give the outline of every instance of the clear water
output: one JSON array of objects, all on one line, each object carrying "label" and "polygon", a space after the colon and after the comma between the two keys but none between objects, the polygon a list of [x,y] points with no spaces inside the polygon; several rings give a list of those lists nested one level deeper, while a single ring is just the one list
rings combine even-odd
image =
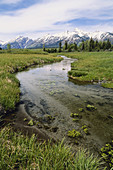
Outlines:
[{"label": "clear water", "polygon": [[[20,100],[24,102],[27,113],[33,118],[38,121],[40,121],[44,124],[48,126],[47,130],[47,133],[56,138],[61,140],[64,136],[67,143],[75,145],[74,140],[68,137],[67,134],[69,130],[75,129],[81,132],[83,138],[77,139],[79,143],[85,145],[83,146],[89,147],[94,149],[99,148],[107,142],[110,142],[113,138],[113,90],[104,88],[102,88],[99,84],[95,85],[78,85],[68,79],[67,73],[71,68],[71,63],[75,60],[64,57],[64,60],[60,62],[42,66],[41,67],[33,68],[25,72],[21,72],[16,75],[19,80],[21,85],[20,87],[22,95]],[[72,117],[70,117],[71,112],[80,114],[79,121],[74,122]],[[87,125],[90,135],[87,135],[83,132],[82,127],[83,124]],[[86,108],[88,104],[96,106],[96,110],[90,111]],[[52,122],[47,120],[48,114],[55,118]],[[55,133],[51,130],[56,128]],[[84,108],[81,113],[80,108]]]}]

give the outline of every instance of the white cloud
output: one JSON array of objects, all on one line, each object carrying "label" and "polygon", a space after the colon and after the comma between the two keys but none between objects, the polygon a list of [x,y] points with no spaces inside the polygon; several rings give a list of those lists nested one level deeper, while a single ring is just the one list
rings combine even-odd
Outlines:
[{"label": "white cloud", "polygon": [[113,34],[113,22],[110,26],[107,22],[106,24],[100,24],[92,26],[90,26],[90,27],[86,25],[87,26],[81,26],[80,29],[84,30],[82,31],[93,32],[97,31],[108,32],[112,32]]},{"label": "white cloud", "polygon": [[[62,31],[68,29],[72,29],[72,27],[70,24],[58,25],[54,25],[54,23],[59,22],[61,22],[71,20],[77,18],[83,17],[90,18],[99,18],[97,19],[105,18],[107,17],[101,16],[101,10],[106,9],[110,9],[113,5],[113,1],[111,0],[106,0],[108,1],[102,0],[75,0],[70,0],[68,1],[64,0],[60,0],[54,1],[56,0],[52,0],[47,3],[37,4],[36,4],[26,9],[19,10],[15,12],[11,12],[11,14],[13,13],[14,15],[0,15],[0,32],[8,35],[9,34],[13,34],[25,32],[27,33],[37,31],[41,31],[53,30]],[[22,0],[2,0],[5,2],[11,2],[15,3],[20,1]],[[107,18],[113,18],[113,14],[112,14]]]}]

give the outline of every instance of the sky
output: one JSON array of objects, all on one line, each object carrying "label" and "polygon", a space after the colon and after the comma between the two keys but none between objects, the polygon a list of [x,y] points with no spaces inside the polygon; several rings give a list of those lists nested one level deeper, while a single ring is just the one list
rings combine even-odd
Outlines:
[{"label": "sky", "polygon": [[22,36],[26,36],[33,39],[37,39],[39,37],[49,33],[50,34],[58,33],[67,31],[72,31],[76,28],[80,29],[84,31],[91,32],[96,31],[113,32],[113,0],[0,0],[0,40],[7,41],[21,35]]}]

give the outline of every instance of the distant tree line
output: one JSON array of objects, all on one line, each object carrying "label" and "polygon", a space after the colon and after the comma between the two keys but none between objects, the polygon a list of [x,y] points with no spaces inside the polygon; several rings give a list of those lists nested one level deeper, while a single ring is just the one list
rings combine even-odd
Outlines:
[{"label": "distant tree line", "polygon": [[45,46],[44,44],[43,46],[43,51],[47,51],[49,53],[63,52],[65,51],[69,52],[76,51],[90,51],[88,52],[95,51],[100,51],[111,50],[109,51],[113,50],[113,46],[109,40],[109,39],[106,41],[102,41],[94,40],[91,38],[90,40],[82,41],[78,46],[76,42],[74,43],[69,44],[66,40],[64,44],[62,47],[62,42],[60,41],[59,43],[59,47],[57,48],[46,49]]},{"label": "distant tree line", "polygon": [[77,51],[78,48],[76,43],[72,44],[68,44],[66,40],[65,43],[63,47],[62,48],[62,43],[60,40],[59,45],[59,47],[57,48],[47,48],[46,50],[45,45],[44,43],[43,47],[43,51],[45,51],[49,53],[54,53],[66,51],[71,52],[73,49],[73,51]]},{"label": "distant tree line", "polygon": [[86,41],[82,41],[82,42],[79,46],[79,51],[90,51],[88,52],[95,51],[99,51],[112,50],[113,48],[113,47],[110,41],[109,42],[109,38],[107,41],[97,41],[99,40],[94,41],[91,37],[91,39]]},{"label": "distant tree line", "polygon": [[58,49],[56,48],[47,48],[46,50],[45,45],[44,43],[43,45],[43,51],[45,51],[49,53],[53,53],[62,52],[62,44],[63,43],[59,42],[59,48]]}]

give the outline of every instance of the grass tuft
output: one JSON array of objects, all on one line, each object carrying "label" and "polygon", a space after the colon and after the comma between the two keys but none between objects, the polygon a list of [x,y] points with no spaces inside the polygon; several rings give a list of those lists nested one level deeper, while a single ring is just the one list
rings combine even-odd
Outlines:
[{"label": "grass tuft", "polygon": [[13,132],[11,128],[7,127],[6,127],[0,131],[0,169],[6,169],[4,170],[15,169],[30,169],[49,170],[47,169],[56,170],[90,170],[96,170],[100,165],[100,160],[94,157],[93,154],[91,155],[87,152],[83,150],[78,151],[76,155],[71,152],[69,147],[65,146],[63,143],[63,141],[57,144],[51,144],[51,142],[46,143],[46,142],[42,143],[38,143],[35,134],[33,134],[31,138],[24,136],[20,133],[16,134],[18,133]]},{"label": "grass tuft", "polygon": [[90,153],[85,150],[82,149],[78,151],[76,155],[75,163],[74,167],[75,165],[75,170],[97,170],[98,169],[99,170],[99,167],[101,163],[100,164],[100,159],[99,159],[92,154],[90,156]]}]

